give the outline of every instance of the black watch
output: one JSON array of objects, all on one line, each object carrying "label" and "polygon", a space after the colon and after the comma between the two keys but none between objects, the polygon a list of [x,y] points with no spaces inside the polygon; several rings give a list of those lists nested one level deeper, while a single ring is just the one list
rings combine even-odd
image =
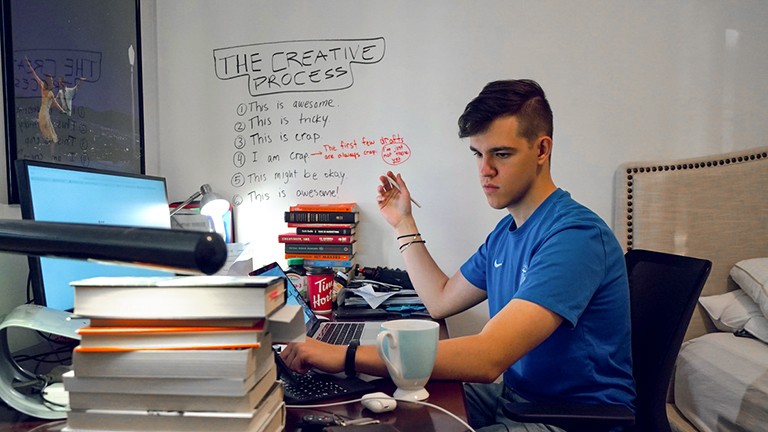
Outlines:
[{"label": "black watch", "polygon": [[355,377],[357,374],[355,364],[355,359],[357,347],[359,346],[359,340],[354,340],[350,342],[347,348],[345,359],[345,366],[344,370],[347,377]]}]

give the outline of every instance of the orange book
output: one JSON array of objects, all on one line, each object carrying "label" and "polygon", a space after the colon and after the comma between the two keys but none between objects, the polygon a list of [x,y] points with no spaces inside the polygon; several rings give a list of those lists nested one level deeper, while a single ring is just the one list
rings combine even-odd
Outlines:
[{"label": "orange book", "polygon": [[310,204],[297,204],[289,207],[289,211],[296,212],[358,212],[357,204],[354,202],[348,202],[346,203],[332,203]]},{"label": "orange book", "polygon": [[76,331],[81,337],[80,345],[75,349],[79,352],[113,352],[147,350],[188,350],[213,349],[259,348],[265,337],[266,331],[264,324],[253,327],[93,327],[89,326],[80,328]]}]

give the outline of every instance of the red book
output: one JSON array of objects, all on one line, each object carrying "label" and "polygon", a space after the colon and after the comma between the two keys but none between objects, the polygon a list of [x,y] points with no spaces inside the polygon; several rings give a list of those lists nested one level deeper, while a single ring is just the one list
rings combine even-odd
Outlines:
[{"label": "red book", "polygon": [[292,258],[303,258],[306,260],[352,260],[355,254],[322,254],[300,253],[285,253],[284,257],[287,259]]},{"label": "red book", "polygon": [[297,204],[289,207],[289,211],[294,212],[358,212],[357,205],[355,202],[350,202],[346,203],[332,203],[310,204]]},{"label": "red book", "polygon": [[323,243],[332,244],[350,244],[355,240],[353,236],[345,235],[314,235],[306,234],[286,233],[278,235],[278,241],[281,243],[306,243],[325,244]]}]

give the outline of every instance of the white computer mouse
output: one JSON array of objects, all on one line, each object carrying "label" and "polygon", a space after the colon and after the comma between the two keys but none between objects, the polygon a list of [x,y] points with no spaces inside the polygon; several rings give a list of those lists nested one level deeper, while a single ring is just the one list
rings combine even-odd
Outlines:
[{"label": "white computer mouse", "polygon": [[375,413],[380,413],[392,411],[397,407],[397,403],[394,398],[382,392],[377,392],[366,394],[361,398],[361,404],[369,410]]}]

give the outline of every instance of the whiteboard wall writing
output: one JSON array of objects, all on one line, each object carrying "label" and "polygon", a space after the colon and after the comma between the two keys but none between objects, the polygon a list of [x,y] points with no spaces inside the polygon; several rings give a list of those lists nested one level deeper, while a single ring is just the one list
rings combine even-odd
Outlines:
[{"label": "whiteboard wall writing", "polygon": [[182,199],[205,182],[234,201],[238,239],[259,245],[259,263],[283,258],[277,235],[288,230],[282,215],[290,205],[301,202],[357,201],[360,207],[358,262],[363,265],[402,266],[393,233],[379,215],[375,200],[378,177],[390,169],[403,175],[411,192],[423,207],[414,211],[420,230],[437,262],[451,275],[505,213],[489,208],[480,188],[475,162],[466,140],[458,139],[456,121],[468,101],[490,80],[527,77],[539,82],[547,94],[556,117],[552,169],[555,182],[608,221],[612,220],[612,182],[616,166],[625,161],[688,157],[762,145],[768,132],[768,88],[763,75],[768,68],[768,5],[763,2],[603,2],[430,0],[377,2],[365,0],[310,1],[190,0],[183,3],[159,0],[156,5],[157,59],[157,95],[148,95],[158,106],[159,174],[167,177],[171,200]]},{"label": "whiteboard wall writing", "polygon": [[384,38],[364,40],[310,40],[254,44],[215,49],[214,56],[216,75],[221,80],[245,77],[251,96],[256,97],[279,93],[294,92],[312,92],[337,90],[351,87],[354,81],[351,64],[375,63],[383,59],[385,48]]}]

